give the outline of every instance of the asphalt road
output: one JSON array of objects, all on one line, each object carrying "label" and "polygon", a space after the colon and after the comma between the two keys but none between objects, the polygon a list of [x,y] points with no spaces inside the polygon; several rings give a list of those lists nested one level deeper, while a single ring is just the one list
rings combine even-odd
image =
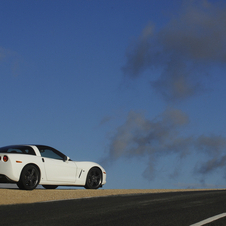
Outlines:
[{"label": "asphalt road", "polygon": [[[148,225],[157,226],[188,226],[205,219],[222,213],[226,213],[226,191],[202,191],[198,192],[185,192],[165,193],[115,196],[107,197],[91,198],[63,201],[58,201],[42,203],[13,205],[0,206],[0,226],[11,225],[15,225],[19,226],[30,225],[66,226],[70,225],[77,226],[83,225],[90,226],[98,225],[111,226],[129,225],[130,226]],[[217,226],[226,226],[226,218],[222,218],[212,225]]]}]

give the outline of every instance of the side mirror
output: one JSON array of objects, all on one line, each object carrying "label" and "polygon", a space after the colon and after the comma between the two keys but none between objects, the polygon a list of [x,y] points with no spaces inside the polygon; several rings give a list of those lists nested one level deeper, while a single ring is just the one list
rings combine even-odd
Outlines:
[{"label": "side mirror", "polygon": [[66,162],[70,159],[69,158],[68,156],[64,156],[63,159],[64,162]]}]

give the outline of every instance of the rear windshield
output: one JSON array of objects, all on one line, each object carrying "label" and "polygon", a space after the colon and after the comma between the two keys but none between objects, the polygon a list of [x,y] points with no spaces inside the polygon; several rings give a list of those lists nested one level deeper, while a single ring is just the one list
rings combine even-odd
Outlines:
[{"label": "rear windshield", "polygon": [[0,148],[0,153],[12,153],[25,154],[36,155],[33,149],[34,148],[32,148],[28,146],[8,146]]}]

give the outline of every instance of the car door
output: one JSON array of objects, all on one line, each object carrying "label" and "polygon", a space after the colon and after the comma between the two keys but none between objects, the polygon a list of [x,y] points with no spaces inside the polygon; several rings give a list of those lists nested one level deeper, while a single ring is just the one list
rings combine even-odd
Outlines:
[{"label": "car door", "polygon": [[64,158],[65,156],[61,153],[56,150],[49,147],[45,147],[47,148],[43,148],[39,151],[42,157],[42,161],[44,162],[45,170],[48,182],[49,181],[69,182],[75,182],[76,172],[76,167],[75,163],[69,160],[65,160]]}]

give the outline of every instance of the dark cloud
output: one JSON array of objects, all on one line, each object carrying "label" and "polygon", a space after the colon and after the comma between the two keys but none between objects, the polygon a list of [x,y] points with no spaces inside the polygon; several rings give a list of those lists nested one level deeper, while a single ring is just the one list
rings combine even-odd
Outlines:
[{"label": "dark cloud", "polygon": [[199,167],[197,167],[196,172],[203,174],[205,174],[215,171],[217,169],[224,169],[225,172],[226,166],[226,155],[222,156],[218,157],[220,158],[214,158],[209,160],[204,163]]},{"label": "dark cloud", "polygon": [[226,7],[217,7],[207,1],[187,1],[182,11],[168,22],[165,27],[158,31],[155,30],[152,23],[148,24],[136,42],[132,43],[127,52],[127,61],[123,69],[124,75],[134,78],[141,76],[143,71],[147,69],[152,69],[159,68],[162,72],[157,80],[153,80],[154,76],[150,73],[151,86],[167,100],[178,100],[187,98],[196,94],[203,90],[202,81],[211,66],[218,64],[222,65],[226,63],[226,47],[225,43],[226,31]]},{"label": "dark cloud", "polygon": [[[206,161],[201,163],[197,166],[195,168],[195,172],[198,173],[203,174],[207,174],[213,172],[218,169],[225,169],[223,170],[225,173],[226,165],[226,157],[225,153],[226,147],[226,138],[222,136],[218,136],[214,135],[210,136],[206,136],[202,135],[196,139],[194,143],[197,150],[197,151],[205,153],[207,157]],[[226,172],[225,175],[226,177]]]},{"label": "dark cloud", "polygon": [[116,133],[112,140],[110,147],[110,155],[112,159],[117,159],[122,156],[132,156],[150,154],[154,154],[158,152],[163,154],[167,149],[167,152],[173,151],[177,150],[173,146],[177,147],[180,145],[184,145],[185,139],[178,139],[178,133],[177,129],[182,126],[187,124],[188,119],[186,115],[179,110],[171,109],[167,109],[162,115],[151,121],[147,119],[140,113],[132,111],[129,112],[126,122],[118,128]]},{"label": "dark cloud", "polygon": [[[147,166],[143,174],[144,177],[148,179],[153,179],[155,176],[155,166],[161,157],[165,157],[172,154],[176,156],[176,158],[182,159],[191,154],[200,154],[204,153],[206,161],[199,161],[199,165],[195,169],[195,173],[204,174],[211,172],[219,168],[226,167],[226,157],[225,153],[226,145],[226,138],[221,136],[212,135],[208,136],[200,135],[202,136],[182,136],[183,132],[186,128],[189,122],[188,116],[183,112],[181,110],[169,108],[153,120],[146,119],[142,113],[130,111],[124,124],[117,128],[115,135],[111,138],[109,153],[102,163],[106,165],[121,158],[135,158],[137,159],[142,158],[149,159]],[[174,177],[179,174],[178,166],[175,166],[174,173]]]},{"label": "dark cloud", "polygon": [[[204,84],[208,74],[212,66],[217,66],[224,67],[226,60],[226,47],[225,43],[226,31],[226,6],[218,7],[206,1],[186,1],[181,12],[170,20],[168,24],[160,30],[156,29],[153,23],[149,23],[145,28],[139,38],[129,46],[126,55],[127,61],[122,69],[125,75],[132,79],[138,79],[146,69],[149,74],[151,88],[161,95],[166,101],[174,101],[183,100],[198,94],[205,90]],[[148,119],[140,112],[130,111],[126,119],[125,123],[117,128],[114,135],[110,141],[109,153],[104,161],[109,163],[121,158],[133,158],[140,159],[148,165],[143,173],[144,177],[150,180],[156,176],[156,166],[161,158],[169,156],[174,157],[178,160],[179,164],[176,164],[169,177],[174,178],[180,174],[181,170],[180,160],[184,159],[189,156],[197,156],[193,163],[194,174],[205,175],[220,169],[226,172],[226,137],[218,135],[185,135],[187,127],[189,123],[189,116],[180,110],[172,108],[168,108],[161,114],[152,120]],[[155,75],[157,70],[160,75]]]}]

